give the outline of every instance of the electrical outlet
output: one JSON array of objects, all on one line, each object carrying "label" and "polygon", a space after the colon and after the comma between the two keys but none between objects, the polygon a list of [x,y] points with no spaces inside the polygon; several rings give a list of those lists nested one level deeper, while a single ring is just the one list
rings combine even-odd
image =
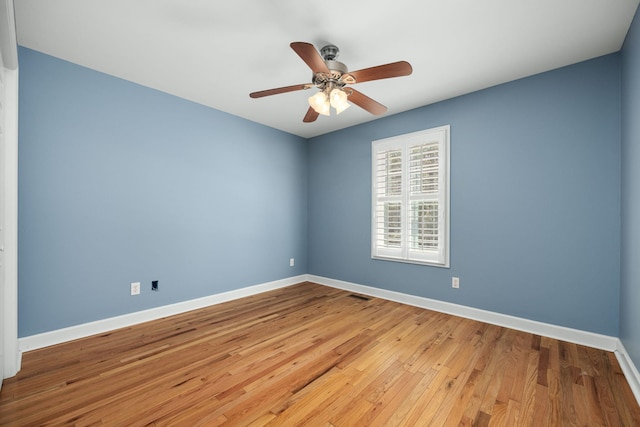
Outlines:
[{"label": "electrical outlet", "polygon": [[131,295],[139,295],[140,293],[140,282],[135,282],[131,283]]},{"label": "electrical outlet", "polygon": [[151,283],[151,290],[153,291],[157,291],[159,290],[158,285],[158,280],[153,280]]},{"label": "electrical outlet", "polygon": [[294,258],[290,258],[290,267],[293,267],[295,264],[295,260]]},{"label": "electrical outlet", "polygon": [[460,285],[460,281],[458,277],[452,277],[452,287],[458,289]]}]

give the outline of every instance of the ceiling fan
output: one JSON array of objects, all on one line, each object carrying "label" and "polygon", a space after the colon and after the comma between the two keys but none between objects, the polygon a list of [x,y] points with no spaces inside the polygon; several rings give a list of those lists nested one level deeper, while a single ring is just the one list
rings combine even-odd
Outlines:
[{"label": "ceiling fan", "polygon": [[289,45],[313,71],[312,82],[265,90],[251,93],[250,98],[258,98],[317,87],[321,91],[307,99],[310,106],[302,122],[314,122],[320,114],[329,115],[332,106],[338,114],[350,106],[348,100],[374,115],[381,115],[387,111],[387,107],[368,97],[355,89],[345,86],[369,81],[410,75],[413,71],[411,66],[406,60],[349,72],[346,65],[336,60],[339,54],[339,49],[333,45],[324,46],[319,53],[312,44],[304,42],[294,42]]}]

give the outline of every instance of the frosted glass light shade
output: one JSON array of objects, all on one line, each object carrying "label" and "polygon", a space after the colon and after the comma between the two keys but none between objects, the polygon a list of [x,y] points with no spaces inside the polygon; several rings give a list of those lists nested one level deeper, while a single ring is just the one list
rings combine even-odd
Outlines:
[{"label": "frosted glass light shade", "polygon": [[325,115],[330,115],[330,103],[326,96],[324,92],[319,92],[314,95],[308,98],[308,103],[314,110],[320,114]]},{"label": "frosted glass light shade", "polygon": [[350,105],[347,101],[347,94],[342,90],[338,88],[334,88],[330,94],[330,103],[332,107],[336,109],[336,113],[339,114],[343,111],[350,107]]}]

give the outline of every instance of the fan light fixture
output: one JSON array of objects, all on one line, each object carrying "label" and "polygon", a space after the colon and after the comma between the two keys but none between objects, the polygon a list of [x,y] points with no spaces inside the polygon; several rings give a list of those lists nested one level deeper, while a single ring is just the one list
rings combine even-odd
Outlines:
[{"label": "fan light fixture", "polygon": [[351,106],[347,101],[348,95],[340,88],[336,88],[330,89],[332,90],[327,89],[317,93],[308,98],[308,103],[317,113],[328,116],[330,115],[330,107],[332,107],[336,110],[336,114],[339,114]]}]

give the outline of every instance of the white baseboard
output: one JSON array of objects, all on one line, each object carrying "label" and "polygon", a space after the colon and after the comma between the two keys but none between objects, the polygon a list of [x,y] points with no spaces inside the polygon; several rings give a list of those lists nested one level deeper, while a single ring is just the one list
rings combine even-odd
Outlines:
[{"label": "white baseboard", "polygon": [[616,357],[634,395],[640,405],[640,374],[626,350],[621,340],[617,338],[617,343],[618,345],[615,352]]},{"label": "white baseboard", "polygon": [[636,399],[640,405],[640,374],[619,338],[569,328],[516,317],[483,310],[460,305],[368,286],[312,275],[308,275],[307,280],[316,283],[348,291],[380,298],[453,315],[522,331],[607,351],[613,351]]},{"label": "white baseboard", "polygon": [[289,278],[247,287],[205,297],[84,324],[18,339],[20,352],[24,352],[94,335],[177,314],[293,285],[301,282],[308,281],[348,291],[380,298],[483,322],[604,350],[614,352],[636,398],[640,404],[640,375],[638,371],[619,338],[569,328],[516,317],[460,305],[402,293],[319,276],[305,274]]},{"label": "white baseboard", "polygon": [[118,329],[153,320],[241,298],[281,288],[302,282],[307,280],[307,275],[302,275],[247,287],[200,298],[141,311],[52,331],[25,337],[18,339],[19,348],[21,352],[33,350]]},{"label": "white baseboard", "polygon": [[308,280],[319,284],[381,298],[418,307],[432,310],[487,323],[531,333],[547,337],[609,351],[615,351],[618,347],[619,338],[569,328],[502,314],[451,303],[358,284],[317,276],[309,275]]},{"label": "white baseboard", "polygon": [[314,275],[301,275],[294,277],[247,287],[209,296],[83,324],[30,336],[19,338],[19,350],[23,352],[57,344],[181,313],[288,286],[305,281],[309,281],[332,287],[445,313],[540,335],[609,351],[617,351],[622,345],[618,338],[535,321],[422,297]]}]

